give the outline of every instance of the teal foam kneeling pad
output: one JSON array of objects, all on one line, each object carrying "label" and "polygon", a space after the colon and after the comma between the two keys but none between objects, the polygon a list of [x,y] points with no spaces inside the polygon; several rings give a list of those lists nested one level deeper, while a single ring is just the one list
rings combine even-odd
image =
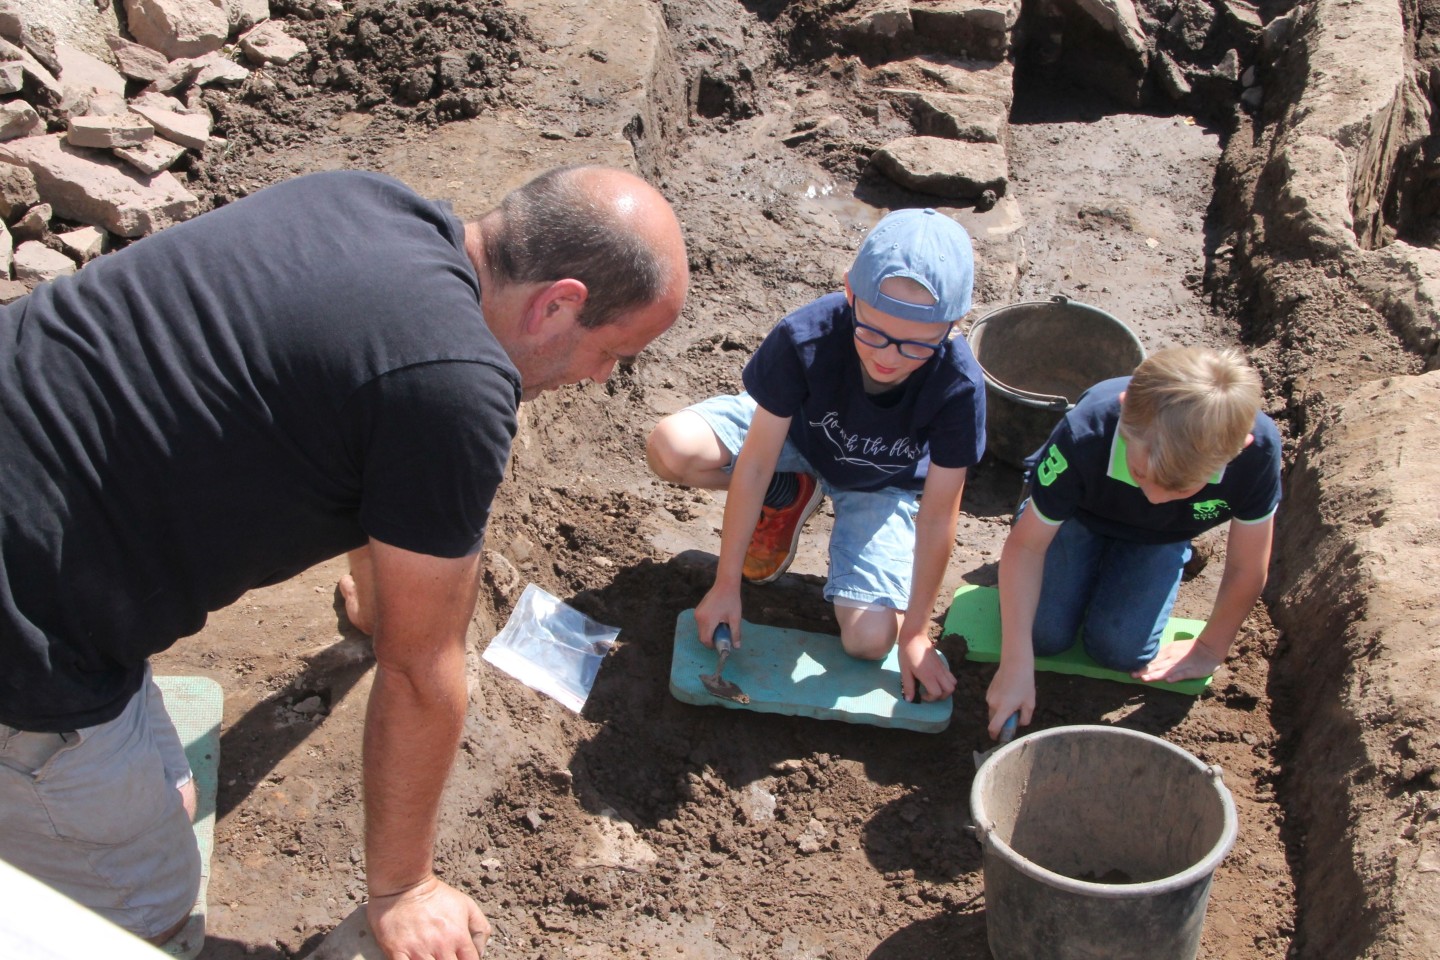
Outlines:
[{"label": "teal foam kneeling pad", "polygon": [[[966,640],[966,659],[977,662],[999,662],[1001,647],[1001,628],[998,592],[997,588],[965,585],[957,590],[944,623],[944,633],[959,635]],[[1036,657],[1035,670],[1089,677],[1156,688],[1189,695],[1199,695],[1212,681],[1212,676],[1176,682],[1139,680],[1126,673],[1102,667],[1086,654],[1081,643],[1077,643],[1059,655]],[[1198,636],[1205,626],[1206,621],[1171,617],[1162,635],[1161,645]]]},{"label": "teal foam kneeling pad", "polygon": [[220,746],[220,728],[223,711],[223,692],[219,684],[206,677],[184,676],[155,676],[155,683],[162,693],[166,710],[176,728],[192,771],[197,789],[197,811],[193,827],[201,859],[201,882],[195,905],[187,922],[179,932],[159,948],[162,952],[180,960],[192,960],[197,957],[204,943],[208,890],[214,841]]},{"label": "teal foam kneeling pad", "polygon": [[737,685],[751,701],[745,704],[711,695],[699,678],[716,672],[717,653],[700,642],[693,609],[682,612],[677,620],[669,689],[679,701],[699,706],[711,706],[847,722],[930,733],[943,732],[951,719],[952,699],[924,703],[909,703],[903,700],[897,650],[892,649],[884,661],[857,660],[845,653],[838,636],[742,622],[742,647],[729,655],[722,676]]}]

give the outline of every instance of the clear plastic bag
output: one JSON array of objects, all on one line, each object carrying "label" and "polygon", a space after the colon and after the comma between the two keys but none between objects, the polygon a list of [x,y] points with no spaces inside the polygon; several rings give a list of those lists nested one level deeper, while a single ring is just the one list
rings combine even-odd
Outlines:
[{"label": "clear plastic bag", "polygon": [[603,662],[620,631],[597,622],[534,584],[528,584],[502,630],[493,638],[483,654],[483,659],[530,687],[553,698],[577,713],[581,711]]}]

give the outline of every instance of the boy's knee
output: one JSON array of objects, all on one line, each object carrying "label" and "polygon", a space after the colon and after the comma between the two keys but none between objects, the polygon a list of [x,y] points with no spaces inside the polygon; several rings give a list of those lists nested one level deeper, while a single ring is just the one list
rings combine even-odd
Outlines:
[{"label": "boy's knee", "polygon": [[1060,654],[1074,645],[1078,636],[1078,627],[1066,627],[1058,628],[1037,623],[1032,630],[1032,646],[1035,656],[1051,656]]},{"label": "boy's knee", "polygon": [[1110,632],[1093,624],[1087,624],[1084,639],[1084,647],[1087,654],[1101,667],[1119,672],[1130,673],[1143,667],[1153,659],[1156,651],[1153,643],[1137,644],[1133,636],[1128,637]]},{"label": "boy's knee", "polygon": [[847,654],[857,659],[868,660],[883,660],[894,645],[898,634],[898,620],[896,612],[887,608],[875,606],[866,608],[862,611],[843,608],[837,609],[837,613],[848,613],[852,615],[840,617],[842,645]]},{"label": "boy's knee", "polygon": [[674,445],[674,428],[671,417],[667,417],[653,428],[647,439],[646,446],[647,462],[651,471],[662,480],[673,483],[680,482],[679,458]]}]

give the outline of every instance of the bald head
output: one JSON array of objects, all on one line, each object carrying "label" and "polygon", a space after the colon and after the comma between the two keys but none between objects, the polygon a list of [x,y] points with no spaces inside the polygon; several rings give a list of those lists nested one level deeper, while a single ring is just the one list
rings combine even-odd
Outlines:
[{"label": "bald head", "polygon": [[551,169],[506,196],[499,205],[482,219],[485,257],[493,277],[502,284],[548,283],[567,278],[581,281],[588,291],[579,322],[582,327],[594,329],[615,322],[628,312],[660,302],[673,303],[677,314],[683,304],[688,283],[687,257],[679,224],[668,202],[644,180],[627,172],[607,167],[583,166]]}]

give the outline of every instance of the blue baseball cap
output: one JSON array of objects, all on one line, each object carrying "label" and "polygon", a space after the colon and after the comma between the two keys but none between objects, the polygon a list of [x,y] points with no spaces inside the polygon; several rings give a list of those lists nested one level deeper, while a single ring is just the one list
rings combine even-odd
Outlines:
[{"label": "blue baseball cap", "polygon": [[[885,313],[904,320],[938,323],[954,322],[970,310],[974,275],[974,257],[970,237],[964,228],[952,218],[933,209],[899,209],[886,215],[865,238],[848,273],[849,286],[855,295],[869,305]],[[931,304],[914,304],[885,295],[880,290],[882,282],[892,277],[903,277],[919,282],[936,300]]]}]

